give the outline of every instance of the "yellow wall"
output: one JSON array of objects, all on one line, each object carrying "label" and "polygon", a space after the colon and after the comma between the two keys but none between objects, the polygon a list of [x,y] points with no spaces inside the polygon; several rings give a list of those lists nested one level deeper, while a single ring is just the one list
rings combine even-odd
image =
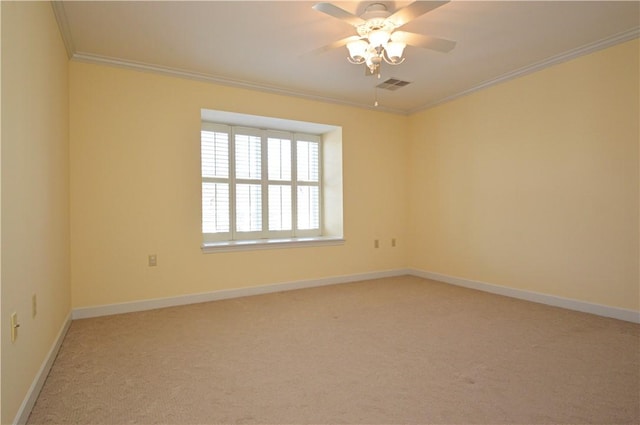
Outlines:
[{"label": "yellow wall", "polygon": [[[2,32],[2,113],[1,198],[2,208],[1,261],[2,347],[1,352],[2,424],[12,423],[27,392],[70,311],[68,135],[68,61],[50,3],[1,2]],[[18,340],[13,344],[10,340],[9,314],[17,311],[20,325]],[[31,295],[37,293],[38,311],[36,318],[31,318]]]},{"label": "yellow wall", "polygon": [[[623,308],[640,309],[638,290],[638,40],[633,40],[476,93],[423,112],[405,117],[87,63],[71,63],[71,242],[73,307],[81,307],[406,267]],[[217,109],[343,126],[345,246],[206,254],[200,252],[199,108]],[[147,254],[158,254],[158,268],[147,267]],[[390,248],[392,237],[398,238],[399,248]],[[373,249],[374,238],[381,239],[381,249]],[[250,260],[256,267],[244,267]]]},{"label": "yellow wall", "polygon": [[[393,269],[406,266],[405,220],[407,205],[406,170],[408,142],[404,117],[391,114],[300,99],[100,65],[72,62],[70,66],[71,221],[72,301],[74,308],[154,298]],[[220,110],[342,126],[343,144],[344,233],[346,244],[339,246],[205,254],[201,253],[199,139],[200,108]],[[158,254],[158,267],[147,267],[148,254]],[[373,249],[373,238],[381,238],[381,248]],[[398,237],[398,246],[391,249],[390,240]]]},{"label": "yellow wall", "polygon": [[639,45],[636,39],[473,94],[411,116],[410,192],[412,245],[409,251],[410,266],[423,270],[611,306],[640,310],[639,277]]}]

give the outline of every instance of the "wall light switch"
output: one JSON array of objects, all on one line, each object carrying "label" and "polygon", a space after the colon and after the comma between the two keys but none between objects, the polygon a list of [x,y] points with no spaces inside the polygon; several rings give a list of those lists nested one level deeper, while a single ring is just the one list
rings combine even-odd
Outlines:
[{"label": "wall light switch", "polygon": [[35,318],[37,314],[37,298],[35,293],[33,293],[32,296],[32,318]]},{"label": "wall light switch", "polygon": [[157,255],[153,254],[152,254],[148,256],[148,266],[153,267],[157,266]]},{"label": "wall light switch", "polygon": [[379,248],[379,241],[380,240],[376,239],[374,241],[374,248]]},{"label": "wall light switch", "polygon": [[20,325],[19,325],[16,312],[15,312],[10,315],[11,330],[11,342],[14,343],[18,336],[18,329]]}]

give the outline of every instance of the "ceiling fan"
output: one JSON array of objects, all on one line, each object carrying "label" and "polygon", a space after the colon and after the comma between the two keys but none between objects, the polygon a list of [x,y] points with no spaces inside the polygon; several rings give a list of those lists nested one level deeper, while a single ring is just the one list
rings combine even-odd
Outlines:
[{"label": "ceiling fan", "polygon": [[354,64],[366,64],[366,75],[380,75],[380,66],[383,61],[392,65],[401,64],[406,59],[403,55],[406,45],[424,48],[441,52],[449,52],[456,46],[455,41],[419,34],[396,30],[416,18],[449,2],[445,1],[416,1],[392,13],[388,9],[386,4],[382,2],[373,2],[369,4],[361,15],[357,16],[331,3],[323,2],[315,4],[313,9],[343,21],[355,27],[357,34],[337,41],[315,50],[319,53],[344,46],[349,50],[348,61]]}]

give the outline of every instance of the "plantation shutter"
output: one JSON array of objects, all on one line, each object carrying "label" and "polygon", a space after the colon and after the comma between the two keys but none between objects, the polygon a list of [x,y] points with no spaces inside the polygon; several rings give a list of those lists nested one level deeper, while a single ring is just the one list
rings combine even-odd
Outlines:
[{"label": "plantation shutter", "polygon": [[231,231],[230,224],[230,193],[229,170],[229,127],[220,125],[204,124],[201,133],[201,162],[202,184],[202,232],[207,236],[205,239],[219,240],[228,239]]},{"label": "plantation shutter", "polygon": [[239,127],[203,122],[201,132],[202,216],[202,229],[204,242],[290,238],[320,236],[322,226],[321,211],[322,207],[321,166],[321,140],[319,136],[295,134],[288,132]]},{"label": "plantation shutter", "polygon": [[259,130],[244,128],[235,128],[234,134],[235,154],[235,174],[236,194],[235,198],[236,222],[237,239],[250,239],[262,237],[263,222],[262,153],[262,138]]},{"label": "plantation shutter", "polygon": [[320,190],[320,140],[316,137],[304,135],[296,135],[296,157],[297,199],[297,228],[299,236],[308,235],[316,236],[320,234],[320,229],[321,225],[320,220],[320,201],[321,197]]},{"label": "plantation shutter", "polygon": [[292,164],[293,160],[292,153],[292,142],[290,133],[283,133],[271,131],[267,137],[268,188],[268,223],[269,237],[277,237],[280,235],[289,236],[293,228],[292,215],[293,217],[292,202]]}]

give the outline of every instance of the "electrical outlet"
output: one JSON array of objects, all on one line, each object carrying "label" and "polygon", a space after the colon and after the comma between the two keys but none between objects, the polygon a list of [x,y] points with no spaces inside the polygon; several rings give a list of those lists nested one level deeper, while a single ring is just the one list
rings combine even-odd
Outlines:
[{"label": "electrical outlet", "polygon": [[155,254],[150,254],[148,257],[148,266],[153,267],[157,266],[157,255]]},{"label": "electrical outlet", "polygon": [[35,293],[33,293],[32,296],[32,318],[35,318],[37,314],[37,298]]},{"label": "electrical outlet", "polygon": [[19,325],[16,312],[15,312],[10,315],[11,330],[11,342],[14,343],[18,336],[18,329],[20,325]]}]

